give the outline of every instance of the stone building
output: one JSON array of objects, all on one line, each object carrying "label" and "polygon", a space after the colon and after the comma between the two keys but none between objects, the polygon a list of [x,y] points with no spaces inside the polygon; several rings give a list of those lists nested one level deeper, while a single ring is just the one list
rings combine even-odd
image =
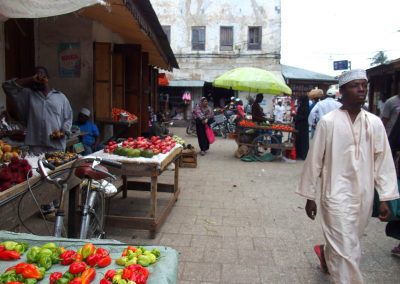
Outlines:
[{"label": "stone building", "polygon": [[214,105],[219,105],[234,93],[228,90],[213,88],[211,84],[216,77],[231,69],[238,67],[257,67],[272,71],[281,77],[280,57],[281,47],[281,5],[280,0],[221,0],[217,1],[207,0],[194,0],[190,1],[184,0],[169,1],[161,0],[151,0],[154,9],[170,41],[171,47],[177,59],[180,69],[168,74],[169,86],[160,89],[164,96],[165,105],[170,107],[172,112],[178,112],[185,108],[188,115],[191,109],[184,106],[181,97],[186,90],[192,94],[192,106],[197,102],[198,98],[204,95],[212,94]]}]

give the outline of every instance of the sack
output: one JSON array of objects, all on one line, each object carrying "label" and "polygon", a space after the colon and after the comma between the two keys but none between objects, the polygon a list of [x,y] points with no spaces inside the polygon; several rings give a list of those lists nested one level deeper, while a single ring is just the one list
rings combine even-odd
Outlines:
[{"label": "sack", "polygon": [[207,138],[210,144],[213,144],[215,140],[215,136],[213,131],[208,124],[205,124],[205,130]]},{"label": "sack", "polygon": [[[387,202],[391,211],[391,215],[388,221],[399,220],[400,220],[400,199],[395,199],[397,200],[393,200],[387,201]],[[378,217],[379,215],[379,207],[380,203],[379,196],[376,190],[375,191],[373,207],[372,217]],[[400,181],[398,178],[398,184],[400,187]]]}]

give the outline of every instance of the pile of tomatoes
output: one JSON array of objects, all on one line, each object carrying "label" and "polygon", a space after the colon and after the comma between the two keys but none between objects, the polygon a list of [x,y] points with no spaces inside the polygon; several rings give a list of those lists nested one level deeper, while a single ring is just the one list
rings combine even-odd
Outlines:
[{"label": "pile of tomatoes", "polygon": [[294,130],[294,128],[292,126],[279,124],[273,124],[275,125],[271,125],[270,128],[274,130],[280,131],[293,132]]},{"label": "pile of tomatoes", "polygon": [[[119,146],[125,148],[138,149],[142,151],[147,150],[151,151],[156,155],[161,154],[159,153],[165,154],[167,153],[176,146],[176,141],[172,137],[168,136],[162,139],[158,136],[153,136],[149,139],[144,138],[146,137],[142,137],[134,138],[130,137],[126,140],[122,142],[123,143]],[[118,145],[115,141],[112,141],[104,148],[104,152],[109,153],[113,153],[116,148],[117,150]]]},{"label": "pile of tomatoes", "polygon": [[112,120],[115,121],[120,121],[120,115],[122,114],[126,114],[128,116],[127,119],[129,121],[133,121],[137,119],[137,116],[133,114],[132,114],[127,111],[123,109],[116,108],[112,108]]},{"label": "pile of tomatoes", "polygon": [[246,127],[254,127],[256,126],[255,122],[248,120],[242,120],[239,122],[239,126]]}]

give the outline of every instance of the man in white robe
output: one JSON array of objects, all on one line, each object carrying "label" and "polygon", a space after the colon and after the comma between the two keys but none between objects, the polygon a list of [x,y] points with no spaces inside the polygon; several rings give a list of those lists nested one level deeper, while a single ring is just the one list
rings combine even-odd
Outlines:
[{"label": "man in white robe", "polygon": [[361,254],[360,240],[372,212],[374,193],[374,187],[380,195],[380,214],[379,218],[383,221],[389,219],[390,211],[386,201],[398,198],[397,179],[394,165],[384,126],[378,117],[362,109],[367,91],[367,78],[364,70],[353,70],[343,74],[339,79],[339,83],[343,106],[325,115],[318,123],[313,142],[304,165],[299,186],[296,192],[307,199],[306,212],[311,219],[315,218],[317,211],[317,206],[315,201],[320,178],[321,194],[320,204],[322,229],[326,244],[313,248],[320,259],[322,269],[331,274],[332,280],[336,283],[364,283],[359,266]]}]

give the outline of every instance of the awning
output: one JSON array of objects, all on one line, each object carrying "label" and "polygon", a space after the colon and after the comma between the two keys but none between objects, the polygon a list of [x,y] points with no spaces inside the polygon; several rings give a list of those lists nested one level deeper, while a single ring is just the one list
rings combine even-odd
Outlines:
[{"label": "awning", "polygon": [[55,16],[70,13],[81,9],[87,7],[97,4],[101,4],[105,5],[107,3],[103,0],[56,0],[58,1],[50,0],[32,0],[28,1],[24,0],[2,0],[0,3],[0,13],[1,17],[10,18],[38,18]]},{"label": "awning", "polygon": [[149,53],[149,64],[153,66],[161,68],[170,71],[174,68],[179,68],[179,67],[166,35],[162,28],[149,0],[133,1],[135,0],[108,0],[108,6],[96,5],[80,10],[79,14],[92,20],[99,22],[114,32],[120,35],[127,43],[136,44],[140,44],[143,52]]},{"label": "awning", "polygon": [[203,87],[205,82],[206,81],[198,80],[170,80],[169,82],[169,86],[172,87]]},{"label": "awning", "polygon": [[161,86],[168,86],[169,84],[168,78],[167,77],[165,73],[159,73],[158,76],[158,85]]}]

